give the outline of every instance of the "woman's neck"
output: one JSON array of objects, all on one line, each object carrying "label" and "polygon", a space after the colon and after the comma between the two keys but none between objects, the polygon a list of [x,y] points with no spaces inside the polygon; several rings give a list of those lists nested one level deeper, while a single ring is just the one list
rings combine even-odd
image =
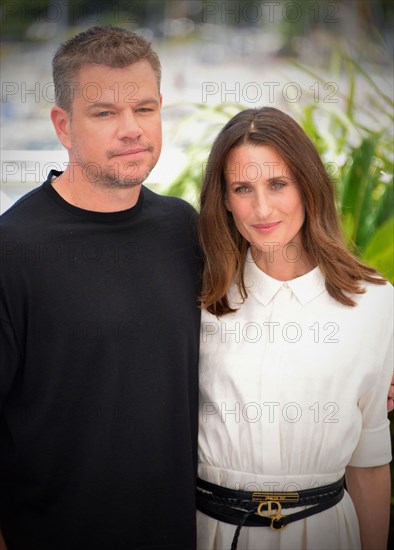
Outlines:
[{"label": "woman's neck", "polygon": [[258,268],[271,277],[277,280],[286,281],[299,277],[307,273],[316,267],[312,262],[305,250],[298,246],[293,248],[288,245],[286,250],[273,248],[268,251],[263,251],[252,246],[251,249],[252,257]]}]

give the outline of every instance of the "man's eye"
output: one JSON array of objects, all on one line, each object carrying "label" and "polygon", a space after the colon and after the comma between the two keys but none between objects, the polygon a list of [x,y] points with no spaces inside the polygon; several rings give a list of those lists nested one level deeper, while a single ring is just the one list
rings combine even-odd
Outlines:
[{"label": "man's eye", "polygon": [[145,113],[150,112],[153,110],[149,108],[139,108],[138,111],[139,112]]},{"label": "man's eye", "polygon": [[111,112],[107,111],[102,111],[104,112],[99,112],[97,115],[98,117],[105,118],[111,115]]}]

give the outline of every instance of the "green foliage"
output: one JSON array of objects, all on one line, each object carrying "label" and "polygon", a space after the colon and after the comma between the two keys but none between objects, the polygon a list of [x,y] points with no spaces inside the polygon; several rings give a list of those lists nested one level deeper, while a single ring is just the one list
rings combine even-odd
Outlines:
[{"label": "green foliage", "polygon": [[[192,113],[184,118],[174,129],[175,136],[181,136],[182,141],[186,143],[185,150],[187,161],[184,168],[167,189],[163,190],[165,194],[177,196],[183,198],[192,204],[197,208],[204,170],[210,149],[216,136],[229,119],[237,113],[246,107],[235,103],[222,103],[213,107],[203,103],[192,104]],[[168,109],[176,108],[177,106],[168,107]]]},{"label": "green foliage", "polygon": [[[374,267],[392,282],[394,282],[393,261],[394,254],[393,235],[394,213],[393,194],[393,136],[392,132],[393,110],[393,102],[381,90],[359,64],[341,52],[348,79],[348,94],[340,97],[343,106],[321,103],[313,103],[299,108],[298,116],[300,123],[316,145],[322,157],[331,169],[331,176],[336,185],[338,208],[341,218],[344,237],[347,244],[362,260]],[[356,102],[355,93],[360,86],[369,89],[361,106]],[[324,84],[318,75],[298,65],[302,69]]]},{"label": "green foliage", "polygon": [[[340,103],[315,102],[312,97],[307,104],[293,104],[295,117],[316,146],[336,187],[338,206],[346,243],[362,260],[374,267],[392,282],[394,282],[393,260],[394,255],[393,234],[394,225],[393,156],[392,114],[393,102],[376,85],[370,76],[354,61],[342,53],[342,62],[345,66],[348,82],[348,95],[339,94]],[[193,113],[183,121],[177,131],[192,133],[186,148],[187,162],[183,170],[165,192],[182,197],[197,206],[204,167],[212,144],[219,130],[237,112],[247,107],[237,104],[223,103],[213,107],[205,104],[195,104]],[[356,101],[355,92],[359,86],[369,87],[369,91],[361,106]],[[324,87],[325,81],[310,70],[295,63],[299,69],[311,75]]]}]

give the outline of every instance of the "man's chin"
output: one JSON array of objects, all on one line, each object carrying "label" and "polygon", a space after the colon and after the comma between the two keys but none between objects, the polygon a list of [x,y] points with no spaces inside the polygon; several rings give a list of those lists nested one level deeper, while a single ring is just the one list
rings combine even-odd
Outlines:
[{"label": "man's chin", "polygon": [[148,177],[154,165],[152,166],[142,166],[135,163],[131,163],[120,168],[119,166],[102,167],[98,164],[90,163],[82,166],[83,170],[84,176],[89,182],[100,187],[118,189],[122,189],[132,188],[141,185]]},{"label": "man's chin", "polygon": [[123,189],[132,188],[141,185],[145,180],[149,176],[150,170],[143,174],[135,174],[131,177],[126,174],[122,175],[121,173],[115,174],[112,172],[102,173],[101,177],[96,179],[95,183],[101,187],[117,189]]},{"label": "man's chin", "polygon": [[145,169],[145,172],[138,169],[136,170],[134,165],[133,171],[127,170],[123,172],[123,174],[121,170],[115,172],[111,170],[106,173],[103,173],[102,184],[107,187],[118,188],[130,188],[138,186],[142,184],[146,180],[150,173],[152,169],[151,167]]},{"label": "man's chin", "polygon": [[116,179],[118,180],[111,180],[103,181],[101,182],[102,186],[106,187],[107,188],[120,189],[124,189],[133,188],[139,186],[143,183],[144,180],[140,180],[138,179],[134,180],[124,179],[126,180],[122,180]]}]

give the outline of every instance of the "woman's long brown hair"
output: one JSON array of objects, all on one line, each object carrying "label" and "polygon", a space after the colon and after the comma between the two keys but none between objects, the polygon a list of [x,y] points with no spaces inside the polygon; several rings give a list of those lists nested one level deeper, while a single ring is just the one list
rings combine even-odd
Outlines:
[{"label": "woman's long brown hair", "polygon": [[227,211],[225,204],[226,183],[224,176],[224,166],[230,150],[242,144],[263,145],[273,147],[282,158],[300,187],[305,207],[305,219],[302,229],[303,246],[312,263],[319,266],[325,277],[327,291],[336,301],[348,306],[354,306],[355,302],[350,295],[364,293],[361,280],[383,285],[387,281],[372,268],[363,264],[347,250],[342,237],[335,204],[334,187],[313,144],[299,125],[289,116],[277,109],[270,107],[258,109],[248,109],[237,114],[228,122],[216,138],[209,157],[201,192],[201,207],[199,221],[199,235],[205,258],[205,265],[203,276],[202,307],[218,316],[232,312],[228,298],[228,291],[233,282],[237,283],[241,297],[245,300],[247,296],[243,274],[249,244],[237,230],[231,213]]}]

